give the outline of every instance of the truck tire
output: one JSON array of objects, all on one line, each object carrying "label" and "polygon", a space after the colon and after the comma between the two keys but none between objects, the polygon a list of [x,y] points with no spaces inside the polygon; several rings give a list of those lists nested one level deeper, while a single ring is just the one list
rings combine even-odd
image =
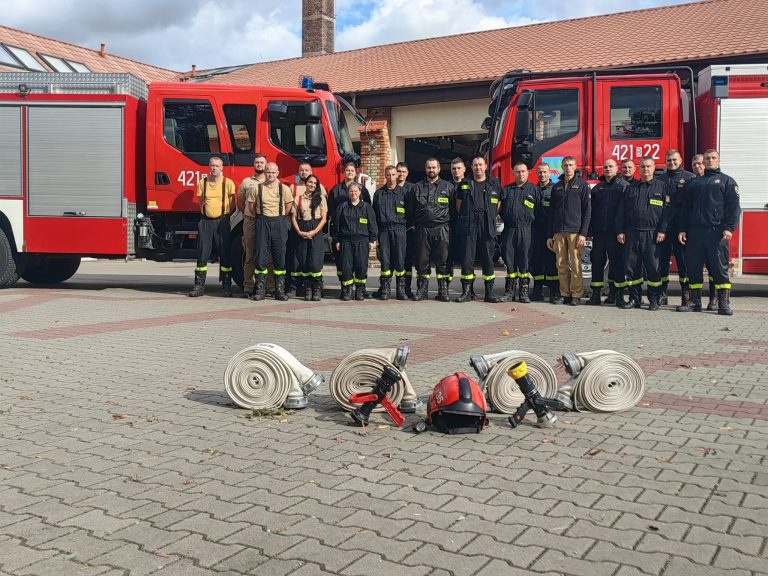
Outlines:
[{"label": "truck tire", "polygon": [[14,252],[10,242],[4,230],[0,229],[0,288],[8,288],[14,285],[17,281],[19,277],[16,260],[14,258]]},{"label": "truck tire", "polygon": [[30,261],[21,275],[23,279],[32,284],[54,284],[66,281],[76,273],[80,265],[81,261],[80,256],[66,255],[64,256],[48,256],[36,257]]},{"label": "truck tire", "polygon": [[[233,281],[238,287],[242,288],[243,284],[244,272],[243,273],[245,255],[242,243],[242,233],[235,233],[238,229],[236,228],[231,236],[230,247],[230,261],[232,269],[231,276]],[[240,232],[243,228],[239,228]]]}]

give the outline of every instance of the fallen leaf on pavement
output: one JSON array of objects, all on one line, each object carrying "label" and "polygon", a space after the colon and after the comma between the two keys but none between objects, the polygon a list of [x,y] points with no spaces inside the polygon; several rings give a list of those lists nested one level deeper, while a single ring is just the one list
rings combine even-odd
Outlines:
[{"label": "fallen leaf on pavement", "polygon": [[604,450],[602,449],[597,448],[588,453],[587,456],[593,457],[602,453],[604,453]]},{"label": "fallen leaf on pavement", "polygon": [[112,418],[116,420],[120,420],[129,418],[131,416],[124,414],[112,414]]}]

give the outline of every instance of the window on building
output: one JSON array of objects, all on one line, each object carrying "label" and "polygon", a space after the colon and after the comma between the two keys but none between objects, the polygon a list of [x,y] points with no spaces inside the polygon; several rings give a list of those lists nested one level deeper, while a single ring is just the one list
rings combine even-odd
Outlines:
[{"label": "window on building", "polygon": [[15,67],[21,67],[19,61],[15,58],[12,55],[6,47],[0,44],[0,64]]},{"label": "window on building", "polygon": [[612,87],[610,91],[610,112],[611,138],[616,140],[637,139],[657,139],[662,137],[662,97],[661,86],[635,86],[633,87]]},{"label": "window on building", "polygon": [[38,52],[38,56],[53,70],[56,72],[67,73],[72,73],[73,71],[71,67],[62,59],[57,57],[44,54]]},{"label": "window on building", "polygon": [[64,60],[75,72],[80,73],[91,73],[91,71],[85,64],[78,62],[70,60]]},{"label": "window on building", "polygon": [[22,64],[27,70],[34,71],[49,72],[39,61],[37,61],[31,53],[24,49],[12,46],[5,46]]},{"label": "window on building", "polygon": [[217,153],[221,151],[218,131],[212,105],[207,101],[179,100],[165,100],[164,105],[164,136],[167,143],[184,153]]},{"label": "window on building", "polygon": [[[306,127],[310,122],[307,118],[305,110],[305,101],[271,101],[268,113],[270,129],[270,140],[277,147],[293,157],[305,157],[316,154],[307,149],[305,142]],[[326,154],[325,144],[321,154]]]}]

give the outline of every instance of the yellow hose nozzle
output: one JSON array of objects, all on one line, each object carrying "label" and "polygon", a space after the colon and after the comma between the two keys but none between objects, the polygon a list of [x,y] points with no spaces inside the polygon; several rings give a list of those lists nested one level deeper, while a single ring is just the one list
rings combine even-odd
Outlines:
[{"label": "yellow hose nozzle", "polygon": [[521,361],[520,363],[516,364],[507,370],[507,375],[512,378],[516,380],[520,379],[527,375],[528,371],[527,365],[525,361]]}]

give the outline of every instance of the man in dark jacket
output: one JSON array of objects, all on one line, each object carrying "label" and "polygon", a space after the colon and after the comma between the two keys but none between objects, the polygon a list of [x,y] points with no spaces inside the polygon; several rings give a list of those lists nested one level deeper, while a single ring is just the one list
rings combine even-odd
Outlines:
[{"label": "man in dark jacket", "polygon": [[548,231],[548,217],[550,208],[553,183],[550,178],[551,172],[549,164],[541,162],[537,169],[538,184],[537,188],[539,203],[535,211],[535,217],[532,227],[532,250],[530,267],[534,282],[533,292],[529,298],[533,301],[544,301],[543,288],[546,284],[549,288],[549,297],[551,301],[560,298],[559,282],[554,252],[548,249],[547,245]]},{"label": "man in dark jacket", "polygon": [[405,272],[404,265],[406,246],[406,222],[405,191],[397,182],[397,168],[391,165],[385,168],[386,184],[377,190],[373,199],[373,209],[376,216],[379,236],[378,243],[378,257],[381,269],[380,274],[380,289],[373,295],[382,300],[388,300],[390,296],[392,275],[396,277],[396,296],[398,300],[405,300]]},{"label": "man in dark jacket", "polygon": [[691,298],[689,302],[678,307],[678,312],[701,311],[701,290],[703,283],[703,266],[706,261],[715,284],[718,300],[718,315],[732,315],[730,304],[730,293],[731,285],[728,272],[729,256],[729,243],[737,226],[740,214],[739,187],[733,179],[720,171],[720,162],[719,153],[713,149],[708,149],[704,154],[705,175],[689,181],[685,188],[680,224],[679,241],[686,246],[686,252],[691,293]]},{"label": "man in dark jacket", "polygon": [[583,279],[581,265],[581,259],[588,231],[591,214],[590,188],[586,181],[576,176],[576,159],[568,155],[562,161],[562,176],[552,188],[550,212],[548,220],[548,234],[547,247],[555,252],[562,300],[556,300],[552,303],[564,303],[576,306],[580,304],[580,300],[583,294]]},{"label": "man in dark jacket", "polygon": [[629,183],[618,175],[618,165],[614,159],[610,158],[604,161],[603,167],[604,173],[599,182],[591,191],[591,216],[589,236],[592,240],[592,248],[590,253],[592,266],[592,277],[590,285],[592,293],[587,305],[600,305],[602,289],[604,285],[604,271],[607,262],[609,266],[608,278],[609,294],[605,303],[614,304],[623,302],[624,278],[623,246],[617,240],[615,226],[616,215],[623,196]]},{"label": "man in dark jacket", "polygon": [[659,300],[661,292],[661,281],[659,259],[662,244],[665,240],[669,217],[671,216],[671,200],[668,195],[666,184],[654,177],[655,161],[652,157],[645,157],[640,160],[640,180],[631,184],[624,194],[616,216],[617,241],[624,246],[625,275],[630,295],[629,301],[620,305],[621,308],[640,308],[643,279],[643,271],[647,279],[649,310],[654,311],[659,309]]},{"label": "man in dark jacket", "polygon": [[434,262],[438,283],[438,300],[448,301],[448,278],[447,263],[449,244],[450,208],[454,195],[454,185],[440,178],[440,163],[436,158],[429,158],[425,164],[426,178],[414,185],[408,198],[407,212],[412,215],[415,228],[415,264],[417,276],[417,292],[414,296],[414,302],[428,298],[428,289],[431,273],[430,264]]}]

